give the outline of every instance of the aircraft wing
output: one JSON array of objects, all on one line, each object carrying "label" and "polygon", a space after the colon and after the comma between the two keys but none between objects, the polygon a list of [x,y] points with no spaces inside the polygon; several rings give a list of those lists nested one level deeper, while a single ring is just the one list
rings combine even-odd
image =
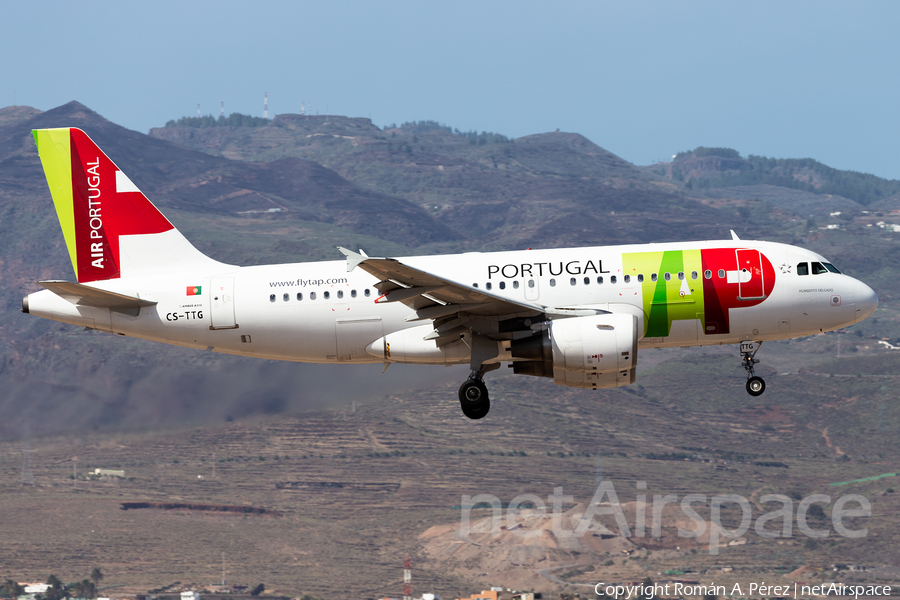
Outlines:
[{"label": "aircraft wing", "polygon": [[371,257],[339,247],[340,251],[347,257],[347,272],[359,267],[380,280],[376,286],[383,294],[379,301],[400,301],[416,310],[416,314],[406,320],[438,319],[463,313],[472,317],[531,316],[545,315],[552,316],[584,316],[606,313],[600,309],[582,308],[552,307],[524,300],[507,298],[490,292],[412,267],[392,258]]}]

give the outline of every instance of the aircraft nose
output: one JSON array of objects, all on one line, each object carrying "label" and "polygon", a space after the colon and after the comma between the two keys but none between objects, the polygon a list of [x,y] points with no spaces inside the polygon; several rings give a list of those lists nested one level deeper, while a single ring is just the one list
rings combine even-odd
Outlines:
[{"label": "aircraft nose", "polygon": [[874,290],[864,283],[860,281],[856,280],[856,322],[861,321],[871,315],[876,309],[878,305],[878,297]]}]

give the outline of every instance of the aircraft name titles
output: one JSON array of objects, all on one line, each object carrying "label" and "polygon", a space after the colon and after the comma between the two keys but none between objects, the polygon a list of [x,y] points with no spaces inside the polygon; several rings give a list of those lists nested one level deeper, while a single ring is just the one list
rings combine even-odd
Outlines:
[{"label": "aircraft name titles", "polygon": [[595,261],[591,260],[584,261],[576,260],[566,262],[562,261],[498,265],[488,265],[488,280],[492,279],[495,274],[503,278],[510,279],[521,277],[540,277],[544,275],[545,266],[549,275],[554,276],[561,276],[564,272],[570,275],[579,275],[591,273],[598,274],[611,272],[603,269],[602,260]]}]

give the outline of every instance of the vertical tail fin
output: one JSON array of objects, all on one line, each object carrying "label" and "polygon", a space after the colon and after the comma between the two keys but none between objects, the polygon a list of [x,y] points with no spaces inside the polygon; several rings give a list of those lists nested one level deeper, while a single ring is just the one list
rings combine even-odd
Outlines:
[{"label": "vertical tail fin", "polygon": [[221,265],[197,251],[131,181],[84,132],[76,128],[33,130],[34,137],[78,282],[82,283],[138,275]]}]

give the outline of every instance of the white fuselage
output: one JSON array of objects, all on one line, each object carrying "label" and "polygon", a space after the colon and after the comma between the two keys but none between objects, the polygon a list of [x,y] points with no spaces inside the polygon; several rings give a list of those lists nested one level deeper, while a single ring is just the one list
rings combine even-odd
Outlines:
[{"label": "white fuselage", "polygon": [[[826,261],[819,254],[775,242],[728,241],[656,244],[410,257],[400,259],[406,265],[505,297],[553,307],[589,307],[638,315],[641,348],[722,344],[790,338],[839,329],[867,317],[875,308],[878,299],[868,285],[836,272],[798,275],[796,264]],[[407,334],[419,338],[433,330],[429,321],[414,320],[416,312],[401,302],[386,302],[374,285],[379,281],[359,268],[348,273],[344,260],[245,267],[222,267],[221,272],[190,271],[99,281],[91,286],[155,302],[135,316],[113,310],[76,305],[45,289],[28,296],[28,312],[62,322],[123,335],[218,352],[281,360],[323,363],[358,363],[390,361],[421,363],[468,363],[466,351],[425,352],[385,357],[376,341],[407,329],[420,328]],[[699,295],[706,273],[685,263],[684,272],[671,273],[673,284],[685,290],[677,300],[652,299],[650,278],[665,277],[666,273],[640,273],[642,282],[622,257],[701,251],[711,249],[726,254],[733,249],[756,249],[774,267],[774,281],[764,299],[752,305],[729,307],[727,334],[708,324],[708,301],[690,305]],[[649,307],[668,303],[691,317],[672,320],[665,335],[648,335]],[[730,272],[719,281],[722,286],[733,284]],[[718,272],[712,269],[706,285],[715,284]],[[734,285],[750,285],[737,274]],[[199,288],[199,294],[187,295],[190,288]],[[509,359],[502,348],[498,360]]]}]

